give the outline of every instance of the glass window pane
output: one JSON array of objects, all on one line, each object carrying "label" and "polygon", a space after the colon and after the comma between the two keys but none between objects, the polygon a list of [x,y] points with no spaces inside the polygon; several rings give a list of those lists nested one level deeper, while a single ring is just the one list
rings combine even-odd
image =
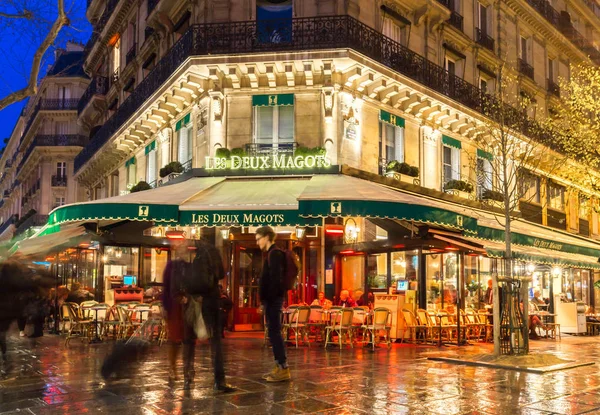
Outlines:
[{"label": "glass window pane", "polygon": [[294,106],[279,106],[278,109],[279,115],[278,136],[280,144],[287,143],[294,143]]},{"label": "glass window pane", "polygon": [[[387,289],[387,254],[377,254],[373,255],[368,255],[367,262],[367,270],[369,289]],[[351,287],[344,286],[351,290],[359,289],[364,286],[364,281],[361,276],[355,277]],[[364,263],[364,257],[351,257],[354,258],[360,258]]]},{"label": "glass window pane", "polygon": [[273,113],[274,107],[268,107],[256,107],[257,125],[257,143],[262,144],[272,144],[273,140]]}]

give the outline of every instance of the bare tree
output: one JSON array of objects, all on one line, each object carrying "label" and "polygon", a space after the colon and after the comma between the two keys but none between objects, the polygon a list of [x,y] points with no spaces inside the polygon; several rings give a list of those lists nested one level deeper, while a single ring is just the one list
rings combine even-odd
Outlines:
[{"label": "bare tree", "polygon": [[[515,263],[512,250],[512,222],[523,219],[520,207],[523,201],[530,201],[533,196],[526,185],[529,174],[541,176],[551,174],[554,167],[558,165],[558,154],[548,149],[550,133],[542,125],[533,119],[536,108],[536,101],[519,87],[518,75],[506,65],[500,67],[495,92],[491,94],[485,94],[482,99],[483,111],[487,116],[474,140],[479,152],[468,157],[477,176],[477,189],[479,198],[495,206],[493,210],[495,218],[504,231],[504,255],[500,272],[493,274],[493,291],[494,355],[507,354],[524,354],[528,352],[528,310],[527,281],[525,276],[515,270]],[[523,308],[521,311],[519,298],[523,300]],[[500,293],[503,300],[501,305]],[[499,282],[502,288],[500,292]]]},{"label": "bare tree", "polygon": [[[52,51],[60,42],[66,39],[60,35],[74,34],[64,28],[78,29],[72,26],[72,22],[83,19],[71,18],[81,7],[82,1],[74,0],[5,0],[0,3],[0,40],[2,45],[8,45],[0,53],[3,59],[3,64],[12,69],[10,75],[5,75],[4,80],[6,93],[0,96],[0,111],[12,104],[20,101],[37,93],[39,80],[43,73],[44,64]],[[25,85],[21,87],[21,81],[13,74],[23,74],[25,79]],[[65,1],[69,2],[66,6]]]}]

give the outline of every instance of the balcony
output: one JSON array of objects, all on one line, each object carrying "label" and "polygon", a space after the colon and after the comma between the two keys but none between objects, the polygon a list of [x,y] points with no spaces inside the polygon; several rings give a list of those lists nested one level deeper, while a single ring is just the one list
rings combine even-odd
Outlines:
[{"label": "balcony", "polygon": [[14,214],[1,224],[0,227],[0,235],[4,233],[10,225],[13,225],[18,219],[18,215]]},{"label": "balcony", "polygon": [[532,66],[522,59],[520,57],[518,60],[518,68],[520,73],[528,77],[533,80],[534,78],[534,70]]},{"label": "balcony", "polygon": [[446,7],[446,8],[451,9],[453,8],[452,1],[453,0],[437,0],[438,2],[439,3]]},{"label": "balcony", "polygon": [[129,65],[135,58],[136,57],[137,45],[138,44],[134,43],[126,55],[126,65]]},{"label": "balcony", "polygon": [[491,51],[494,52],[494,46],[495,42],[493,38],[483,31],[477,27],[476,32],[476,37],[477,37],[476,41],[478,44]]},{"label": "balcony", "polygon": [[560,89],[559,85],[548,79],[547,80],[547,91],[551,94],[559,98],[560,98]]},{"label": "balcony", "polygon": [[[265,21],[258,23],[254,21],[192,25],[172,47],[98,131],[90,142],[75,158],[75,171],[80,170],[147,101],[163,85],[189,56],[224,55],[278,51],[304,51],[340,48],[350,48],[427,87],[485,115],[491,115],[499,107],[492,96],[486,95],[477,87],[456,76],[450,74],[443,68],[411,50],[383,35],[379,32],[349,16],[328,16]],[[524,123],[522,114],[511,107],[503,104],[502,109],[509,113],[508,119],[514,121],[524,134],[537,134],[530,138],[539,138],[550,145],[553,140],[551,135],[540,133],[533,120]],[[279,35],[274,38],[272,34],[275,30]]]},{"label": "balcony", "polygon": [[[93,47],[98,40],[112,14],[116,8],[120,0],[107,0],[105,8],[102,14],[94,26],[92,35],[87,43],[85,47],[85,51],[89,52]],[[90,0],[88,0],[88,8],[90,4]]]},{"label": "balcony", "polygon": [[250,156],[263,156],[268,155],[289,154],[293,154],[297,147],[297,143],[268,144],[249,143],[245,145],[245,152]]},{"label": "balcony", "polygon": [[459,12],[453,11],[452,10],[451,15],[449,20],[449,24],[457,29],[461,31],[463,31],[463,16],[458,13]]},{"label": "balcony", "polygon": [[111,81],[110,84],[112,85],[118,81],[120,77],[119,68],[116,68],[112,74],[110,80]]},{"label": "balcony", "polygon": [[553,8],[547,0],[527,0],[527,3],[533,8],[572,43],[585,54],[595,63],[600,65],[600,51],[597,50],[590,41],[589,41],[573,27],[569,13],[565,11],[559,12]]},{"label": "balcony", "polygon": [[10,190],[4,190],[3,194],[3,198],[8,198],[10,196],[11,192]]},{"label": "balcony", "polygon": [[77,110],[79,102],[79,99],[73,98],[75,99],[40,99],[30,112],[30,114],[25,127],[23,133],[21,137],[21,142],[23,141],[37,116],[40,111],[50,111]]},{"label": "balcony", "polygon": [[72,134],[70,135],[37,135],[29,146],[17,168],[17,174],[20,172],[23,166],[36,147],[45,147],[68,146],[84,147],[88,143],[88,138],[85,136],[77,134]]},{"label": "balcony", "polygon": [[67,178],[68,177],[64,176],[53,175],[51,179],[51,186],[54,187],[66,187],[67,185]]},{"label": "balcony", "polygon": [[85,108],[96,95],[103,96],[108,92],[108,78],[99,76],[93,79],[88,86],[86,90],[82,96],[79,101],[77,110],[79,116]]},{"label": "balcony", "polygon": [[600,18],[600,6],[597,4],[596,4],[595,0],[584,0],[584,1],[590,10],[592,10],[596,17]]}]

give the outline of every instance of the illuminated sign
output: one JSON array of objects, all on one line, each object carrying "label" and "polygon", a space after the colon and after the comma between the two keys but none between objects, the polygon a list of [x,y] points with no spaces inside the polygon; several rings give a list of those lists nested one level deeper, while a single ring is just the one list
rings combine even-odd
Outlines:
[{"label": "illuminated sign", "polygon": [[245,225],[247,226],[263,224],[272,224],[274,225],[287,223],[289,220],[284,213],[241,213],[237,214],[227,213],[209,213],[205,214],[199,213],[191,213],[191,223],[198,225],[208,225],[212,226],[225,225]]},{"label": "illuminated sign", "polygon": [[206,164],[205,165],[207,170],[220,170],[229,169],[233,170],[248,169],[256,170],[267,169],[300,169],[329,167],[332,165],[330,160],[325,155],[305,156],[271,155],[266,156],[252,156],[248,157],[232,156],[228,159],[225,158],[205,157]]},{"label": "illuminated sign", "polygon": [[534,238],[533,246],[535,247],[554,250],[562,250],[563,246],[562,244],[549,241],[541,240],[536,238],[535,240]]}]

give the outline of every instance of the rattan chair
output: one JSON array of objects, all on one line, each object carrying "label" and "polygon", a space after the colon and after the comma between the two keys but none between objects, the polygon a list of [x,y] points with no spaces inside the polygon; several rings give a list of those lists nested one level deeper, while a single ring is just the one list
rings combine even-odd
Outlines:
[{"label": "rattan chair", "polygon": [[70,326],[69,331],[65,340],[65,346],[69,346],[68,345],[71,339],[75,337],[79,337],[83,340],[89,339],[89,329],[94,320],[88,319],[84,319],[80,317],[80,313],[78,304],[72,303],[64,303],[68,305],[67,306],[68,317]]},{"label": "rattan chair", "polygon": [[416,344],[419,333],[426,333],[428,328],[427,325],[421,324],[412,311],[408,309],[402,309],[402,315],[404,322],[404,328],[401,335],[401,342],[404,342],[406,332],[408,331],[410,336],[412,333],[411,339]]},{"label": "rattan chair", "polygon": [[[352,325],[354,310],[351,308],[343,308],[340,310],[332,313],[330,325],[326,326],[326,330],[325,347],[326,347],[330,344],[336,344],[336,342],[330,340],[334,334],[338,334],[338,343],[341,350],[342,347],[344,334],[349,339],[351,347],[353,347],[352,339],[353,333],[353,323]],[[339,318],[335,315],[338,314]]]},{"label": "rattan chair", "polygon": [[391,347],[391,313],[389,309],[381,307],[373,309],[373,315],[370,323],[363,326],[365,333],[371,337],[371,341],[364,342],[366,344],[371,344],[374,351],[379,339],[381,331],[385,332],[385,342],[390,349]]}]

